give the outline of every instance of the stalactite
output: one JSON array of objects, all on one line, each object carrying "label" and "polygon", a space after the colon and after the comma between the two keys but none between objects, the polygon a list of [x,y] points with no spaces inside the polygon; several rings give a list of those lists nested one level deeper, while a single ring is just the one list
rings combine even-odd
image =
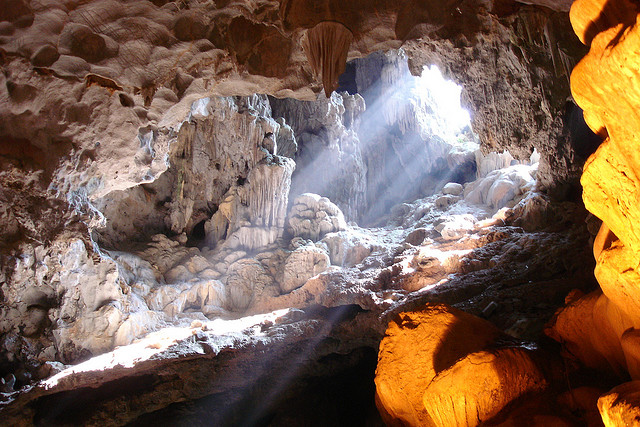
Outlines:
[{"label": "stalactite", "polygon": [[338,86],[338,78],[345,70],[348,51],[353,38],[351,31],[343,25],[337,22],[324,21],[318,24],[307,32],[307,37],[304,43],[304,46],[307,57],[316,75],[321,76],[325,93],[328,98]]}]

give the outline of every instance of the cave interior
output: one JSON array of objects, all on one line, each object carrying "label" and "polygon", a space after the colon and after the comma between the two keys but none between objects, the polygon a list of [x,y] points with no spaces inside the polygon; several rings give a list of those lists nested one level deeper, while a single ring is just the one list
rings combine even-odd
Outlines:
[{"label": "cave interior", "polygon": [[0,0],[0,413],[5,425],[428,426],[624,426],[640,424],[640,37],[638,0],[353,0]]}]

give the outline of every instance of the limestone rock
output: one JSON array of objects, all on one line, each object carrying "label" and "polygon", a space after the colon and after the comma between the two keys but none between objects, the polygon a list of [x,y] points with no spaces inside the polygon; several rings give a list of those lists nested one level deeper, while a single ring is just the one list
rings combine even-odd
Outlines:
[{"label": "limestone rock", "polygon": [[637,132],[640,128],[634,114],[640,104],[639,78],[636,55],[632,55],[640,45],[640,32],[634,25],[638,15],[637,7],[625,0],[608,4],[599,1],[581,0],[574,3],[571,10],[571,21],[576,32],[584,43],[590,45],[590,51],[574,69],[571,78],[571,90],[577,102],[584,110],[585,121],[593,131],[607,140],[586,161],[581,181],[583,188],[583,199],[588,210],[601,219],[603,223],[594,243],[593,253],[597,260],[596,277],[604,294],[592,294],[572,303],[559,313],[550,332],[561,341],[569,343],[571,352],[588,366],[612,371],[622,377],[628,372],[635,380],[639,374],[637,330],[638,318],[637,295],[638,271],[637,260],[640,249],[640,229],[637,225],[639,211],[637,207],[639,182],[637,172],[640,162]]},{"label": "limestone rock", "polygon": [[474,352],[458,361],[452,366],[439,372],[427,387],[423,397],[424,406],[434,425],[445,427],[454,425],[477,426],[489,420],[510,403],[524,395],[544,390],[548,384],[541,370],[532,357],[533,352],[524,348],[508,347],[503,349]]},{"label": "limestone rock", "polygon": [[481,319],[445,305],[429,304],[424,309],[415,312],[401,313],[390,322],[380,347],[376,372],[376,402],[385,422],[391,425],[433,425],[434,421],[423,404],[423,395],[435,377],[452,366],[460,359],[467,355],[487,348],[501,335],[500,331],[491,324]]},{"label": "limestone rock", "polygon": [[305,50],[308,59],[315,73],[321,77],[326,97],[329,98],[332,92],[338,88],[338,78],[345,70],[347,56],[353,35],[349,29],[339,22],[331,22],[327,21],[319,23],[308,31],[305,46]]},{"label": "limestone rock", "polygon": [[270,99],[274,117],[287,122],[295,135],[296,147],[296,172],[292,175],[291,198],[306,193],[315,193],[326,197],[340,207],[348,220],[357,220],[365,208],[363,196],[366,190],[367,171],[361,154],[365,146],[358,136],[359,119],[365,108],[365,101],[359,94],[351,95],[344,93],[333,93],[328,99],[321,95],[313,102],[307,102],[290,99]]},{"label": "limestone rock", "polygon": [[506,169],[490,172],[487,176],[467,185],[464,192],[465,199],[470,203],[483,204],[487,205],[496,210],[506,206],[513,207],[518,201],[522,199],[523,194],[534,188],[535,184],[536,170],[536,166],[516,165]]},{"label": "limestone rock", "polygon": [[333,203],[328,199],[312,193],[306,193],[294,198],[287,222],[287,231],[294,237],[300,237],[317,241],[327,234],[332,232],[345,230],[347,227],[342,211]]},{"label": "limestone rock", "polygon": [[374,237],[362,230],[349,229],[342,231],[329,233],[321,240],[327,247],[332,265],[347,267],[351,267],[359,264],[374,251],[382,246]]},{"label": "limestone rock", "polygon": [[326,270],[330,263],[329,257],[327,253],[313,245],[305,245],[294,250],[287,258],[284,264],[284,270],[280,287],[284,294],[298,288],[306,283],[312,277]]},{"label": "limestone rock", "polygon": [[632,381],[621,384],[601,396],[598,400],[598,406],[604,425],[608,427],[636,425],[640,420],[640,381]]},{"label": "limestone rock", "polygon": [[31,58],[32,65],[39,67],[46,67],[50,66],[57,61],[60,55],[56,47],[49,44],[44,45],[35,52]]},{"label": "limestone rock", "polygon": [[268,155],[264,160],[258,163],[250,172],[246,182],[241,186],[233,186],[227,194],[224,203],[220,205],[218,212],[205,225],[208,246],[213,247],[224,237],[228,246],[233,248],[258,249],[273,243],[283,235],[290,181],[295,164],[290,158]]},{"label": "limestone rock", "polygon": [[242,259],[232,264],[227,271],[226,288],[226,299],[228,309],[232,311],[243,311],[250,307],[253,301],[268,295],[274,296],[278,294],[277,290],[273,285],[273,279],[265,270],[261,263],[253,259]]},{"label": "limestone rock", "polygon": [[545,332],[554,339],[563,343],[571,356],[581,361],[585,366],[623,376],[627,369],[627,364],[621,341],[621,337],[626,330],[634,325],[619,307],[599,291],[595,291],[583,297],[570,301],[565,308],[559,309]]},{"label": "limestone rock", "polygon": [[463,193],[463,187],[461,184],[457,183],[447,183],[443,188],[442,190],[443,194],[457,196]]},{"label": "limestone rock", "polygon": [[[637,12],[635,5],[623,0],[609,6],[599,2],[582,1],[574,3],[571,13],[571,19],[577,34],[590,46],[590,52],[576,67],[572,74],[572,92],[578,103],[585,111],[585,120],[596,133],[605,133],[609,137],[590,158],[585,167],[581,182],[584,188],[584,199],[586,207],[605,222],[610,229],[636,254],[640,249],[640,232],[637,221],[638,179],[637,172],[640,159],[636,149],[638,122],[630,119],[640,102],[637,82],[640,77],[636,64],[637,60],[631,53],[636,51],[640,42],[640,34],[636,28],[630,26],[635,23]],[[607,7],[607,13],[600,13],[600,9]],[[619,32],[625,32],[625,36],[620,38]],[[605,50],[608,54],[603,56]]]},{"label": "limestone rock", "polygon": [[640,283],[640,269],[638,269],[636,254],[630,248],[619,241],[615,241],[609,248],[602,251],[597,260],[595,275],[604,294],[624,312],[629,318],[635,321],[640,320],[640,302],[638,299],[640,296],[640,288],[637,283]]},{"label": "limestone rock", "polygon": [[435,226],[435,230],[439,232],[443,238],[451,240],[452,239],[458,239],[467,234],[475,228],[476,220],[474,216],[469,214],[462,214],[460,215],[444,215],[437,225]]}]

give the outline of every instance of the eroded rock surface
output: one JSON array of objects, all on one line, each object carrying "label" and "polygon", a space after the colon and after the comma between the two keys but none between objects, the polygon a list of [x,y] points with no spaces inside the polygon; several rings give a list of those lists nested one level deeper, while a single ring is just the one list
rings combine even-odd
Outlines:
[{"label": "eroded rock surface", "polygon": [[547,367],[540,365],[543,356],[536,356],[536,350],[522,346],[487,321],[444,305],[428,304],[419,311],[401,313],[390,322],[380,346],[378,365],[376,373],[376,400],[387,425],[407,425],[438,426],[465,425],[474,426],[490,420],[521,396],[534,394],[548,388],[548,382],[544,372]]},{"label": "eroded rock surface", "polygon": [[[548,334],[564,344],[570,355],[589,367],[615,375],[619,381],[628,377],[638,379],[639,371],[637,289],[638,227],[634,219],[637,215],[638,159],[636,147],[640,143],[635,132],[638,127],[633,110],[638,106],[639,95],[636,54],[640,34],[634,24],[638,15],[637,5],[624,1],[608,3],[593,1],[577,1],[571,8],[571,19],[574,29],[582,41],[591,47],[589,53],[575,68],[571,77],[572,91],[579,105],[585,109],[585,120],[593,131],[606,139],[599,149],[587,159],[581,181],[585,206],[604,222],[594,242],[593,252],[597,262],[595,274],[602,290],[582,297],[575,295],[564,309],[559,310]],[[598,407],[605,425],[623,425],[637,421],[637,405],[634,399],[635,381],[618,386],[598,399]]]}]

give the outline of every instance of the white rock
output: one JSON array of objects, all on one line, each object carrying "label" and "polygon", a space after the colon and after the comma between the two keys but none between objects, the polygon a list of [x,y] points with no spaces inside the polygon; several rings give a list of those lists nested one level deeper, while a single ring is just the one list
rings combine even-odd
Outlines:
[{"label": "white rock", "polygon": [[371,235],[359,229],[349,229],[349,230],[327,234],[322,240],[322,243],[326,244],[332,265],[351,267],[361,263],[363,259],[370,255],[376,248],[380,247],[380,243],[375,240]]},{"label": "white rock", "polygon": [[260,262],[256,260],[246,258],[235,262],[229,267],[227,272],[226,289],[226,305],[229,310],[234,311],[243,311],[247,309],[255,299],[259,298],[266,288],[273,284],[273,278],[269,275]]},{"label": "white rock", "polygon": [[312,277],[326,270],[330,263],[329,257],[327,253],[313,245],[306,245],[295,250],[290,254],[285,262],[284,269],[283,278],[280,284],[280,288],[284,294],[298,288],[306,283]]},{"label": "white rock", "polygon": [[343,214],[339,208],[327,198],[311,193],[306,193],[299,196],[294,200],[292,208],[289,215],[288,224],[288,230],[292,236],[317,241],[328,233],[339,231],[347,229],[347,225]]},{"label": "white rock", "polygon": [[445,185],[442,190],[442,193],[446,195],[452,195],[457,196],[461,195],[463,191],[463,187],[462,185],[458,183],[450,182]]}]

